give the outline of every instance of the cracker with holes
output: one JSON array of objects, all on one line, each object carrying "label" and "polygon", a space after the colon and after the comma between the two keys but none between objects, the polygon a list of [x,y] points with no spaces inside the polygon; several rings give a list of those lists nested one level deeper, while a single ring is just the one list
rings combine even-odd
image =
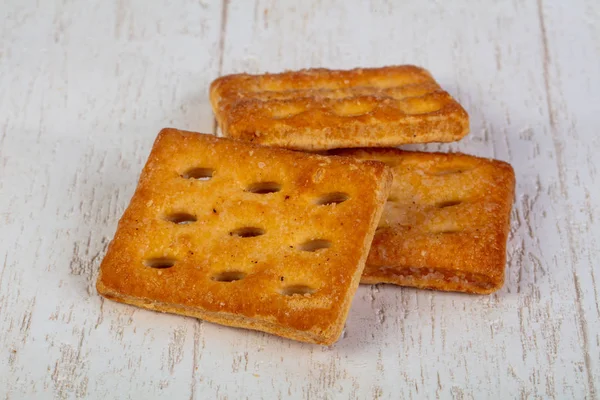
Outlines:
[{"label": "cracker with holes", "polygon": [[392,168],[394,175],[393,186],[373,242],[361,283],[390,283],[421,288],[484,294],[494,292],[502,287],[505,273],[506,247],[510,214],[514,193],[515,179],[512,167],[507,163],[460,154],[450,154],[411,152],[394,149],[356,149],[338,151],[334,153],[370,160],[378,160],[386,163]]},{"label": "cracker with holes", "polygon": [[347,147],[385,147],[412,143],[447,142],[459,140],[469,132],[468,114],[453,98],[437,84],[428,71],[418,67],[406,65],[371,69],[338,70],[313,69],[275,74],[256,75],[240,74],[221,77],[213,82],[210,89],[210,97],[214,112],[224,135],[230,137],[266,145],[305,150],[320,150]]},{"label": "cracker with holes", "polygon": [[255,329],[306,342],[331,344],[339,337],[360,278],[372,239],[392,182],[392,172],[382,163],[342,157],[327,157],[253,145],[248,143],[166,128],[159,135],[140,178],[138,187],[118,226],[117,231],[102,264],[97,284],[98,291],[107,298],[153,310],[187,315],[230,326]]}]

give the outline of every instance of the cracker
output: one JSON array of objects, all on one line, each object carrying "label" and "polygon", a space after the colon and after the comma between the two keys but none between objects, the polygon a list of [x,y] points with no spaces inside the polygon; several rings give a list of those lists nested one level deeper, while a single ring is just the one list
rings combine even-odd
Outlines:
[{"label": "cracker", "polygon": [[97,284],[98,291],[107,298],[149,309],[191,316],[226,325],[260,330],[296,340],[324,344],[332,344],[340,335],[354,294],[357,288],[372,239],[391,185],[392,173],[383,163],[340,157],[332,158],[252,145],[248,143],[165,128],[158,136],[130,204],[119,223],[117,231],[103,262]]},{"label": "cracker", "polygon": [[484,294],[493,292],[501,288],[504,282],[506,255],[506,246],[511,208],[514,194],[515,179],[512,167],[505,162],[458,154],[412,152],[393,149],[341,150],[334,153],[365,159],[382,161],[392,168],[394,175],[394,182],[372,245],[361,283],[390,283],[421,288]]},{"label": "cracker", "polygon": [[469,129],[468,115],[462,107],[436,83],[429,72],[419,67],[406,65],[379,68],[344,70],[312,69],[274,74],[255,75],[241,74],[220,77],[211,84],[210,93],[211,102],[218,122],[225,136],[267,145],[304,150],[320,150],[347,147],[385,147],[411,143],[444,142],[455,141],[465,136]]}]

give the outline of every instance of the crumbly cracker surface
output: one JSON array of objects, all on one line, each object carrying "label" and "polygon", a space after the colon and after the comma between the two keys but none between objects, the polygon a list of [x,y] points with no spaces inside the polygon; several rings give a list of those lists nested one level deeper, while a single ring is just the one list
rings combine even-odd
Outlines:
[{"label": "crumbly cracker surface", "polygon": [[391,172],[383,163],[341,157],[327,157],[253,145],[243,142],[165,128],[159,135],[140,178],[138,188],[122,218],[102,265],[97,284],[98,291],[108,298],[150,309],[192,316],[227,325],[255,329],[302,341],[325,344],[332,344],[340,335],[354,294],[358,285],[372,238],[391,184]]},{"label": "crumbly cracker surface", "polygon": [[411,143],[446,142],[459,140],[469,132],[469,122],[467,113],[433,78],[429,72],[419,67],[404,65],[379,68],[344,70],[312,69],[274,74],[255,75],[241,74],[224,76],[217,79],[211,85],[210,96],[213,109],[224,135],[260,144],[304,150],[320,150],[347,147],[387,147]]},{"label": "crumbly cracker surface", "polygon": [[395,149],[355,149],[337,151],[336,154],[384,162],[393,169],[394,182],[373,242],[361,283],[389,283],[422,288],[484,294],[493,292],[501,288],[504,282],[506,257],[506,245],[509,228],[509,221],[514,193],[515,179],[512,167],[504,162],[460,154],[412,152]]}]

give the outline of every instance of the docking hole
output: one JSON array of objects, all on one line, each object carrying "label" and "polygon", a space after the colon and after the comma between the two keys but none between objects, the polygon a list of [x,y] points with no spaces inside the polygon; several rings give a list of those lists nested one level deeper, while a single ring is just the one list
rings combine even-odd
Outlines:
[{"label": "docking hole", "polygon": [[339,204],[344,202],[350,198],[348,194],[341,192],[333,192],[324,195],[318,198],[315,203],[318,205],[324,205]]},{"label": "docking hole", "polygon": [[156,258],[151,258],[144,261],[144,265],[151,268],[162,269],[170,268],[174,266],[176,262],[176,260],[172,258],[166,257],[160,257]]},{"label": "docking hole", "polygon": [[299,245],[299,249],[303,251],[314,252],[321,249],[325,249],[331,247],[331,243],[329,240],[321,239],[313,239],[315,240],[310,240],[303,243]]},{"label": "docking hole", "polygon": [[255,227],[243,227],[234,230],[230,232],[230,235],[239,237],[243,238],[247,238],[260,236],[265,234],[265,230],[261,228]]},{"label": "docking hole", "polygon": [[193,179],[202,181],[206,181],[210,180],[213,176],[215,171],[210,168],[191,168],[182,174],[181,176],[186,179]]},{"label": "docking hole", "polygon": [[310,287],[306,285],[293,285],[282,288],[280,291],[281,294],[286,296],[290,296],[298,294],[299,295],[304,295],[309,294],[309,295],[316,292],[316,289]]},{"label": "docking hole", "polygon": [[266,194],[279,192],[281,189],[281,185],[276,182],[258,182],[250,185],[245,191],[257,194]]},{"label": "docking hole", "polygon": [[210,278],[215,281],[222,282],[232,282],[241,280],[245,278],[247,274],[243,272],[239,271],[225,271],[215,275]]},{"label": "docking hole", "polygon": [[438,203],[435,205],[439,208],[445,208],[454,206],[458,205],[462,203],[461,201],[445,201],[443,202]]},{"label": "docking hole", "polygon": [[181,225],[185,224],[189,224],[197,221],[197,218],[193,215],[186,213],[173,213],[165,217],[165,220],[169,221],[173,223]]}]

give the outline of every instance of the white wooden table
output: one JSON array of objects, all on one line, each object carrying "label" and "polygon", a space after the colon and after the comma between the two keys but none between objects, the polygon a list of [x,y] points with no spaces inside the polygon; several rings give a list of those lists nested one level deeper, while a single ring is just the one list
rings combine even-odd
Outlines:
[{"label": "white wooden table", "polygon": [[[367,1],[266,1],[4,0],[0,2],[0,399],[54,398],[134,399],[343,398],[557,398],[598,399],[600,395],[600,187],[600,4],[597,0],[481,2]],[[361,287],[353,303],[343,338],[331,348],[302,344],[259,333],[218,326],[193,319],[150,312],[100,299],[94,288],[98,267],[132,192],[158,129],[168,126],[211,133],[216,129],[206,93],[212,79],[225,73],[276,71],[318,66],[344,68],[404,63],[423,65],[463,104],[470,114],[472,133],[460,143],[411,147],[421,149],[458,151],[510,161],[517,173],[517,189],[508,246],[507,282],[499,293],[482,297],[385,286]]]}]

